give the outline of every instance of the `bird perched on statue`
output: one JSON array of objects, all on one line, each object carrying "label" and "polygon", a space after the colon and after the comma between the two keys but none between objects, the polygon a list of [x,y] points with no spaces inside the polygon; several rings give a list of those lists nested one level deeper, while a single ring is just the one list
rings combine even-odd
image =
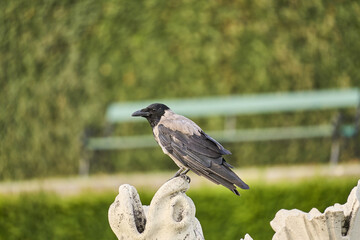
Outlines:
[{"label": "bird perched on statue", "polygon": [[226,162],[222,155],[232,154],[214,139],[208,135],[196,124],[191,120],[181,115],[174,113],[170,108],[163,104],[159,103],[154,103],[143,109],[134,112],[131,116],[140,116],[146,118],[151,125],[155,139],[162,149],[164,153],[168,155],[180,168],[177,172],[174,177],[184,175],[191,170],[198,175],[203,176],[215,183],[223,185],[237,195],[240,195],[236,186],[246,190],[250,187],[244,182],[231,170],[232,166]]}]

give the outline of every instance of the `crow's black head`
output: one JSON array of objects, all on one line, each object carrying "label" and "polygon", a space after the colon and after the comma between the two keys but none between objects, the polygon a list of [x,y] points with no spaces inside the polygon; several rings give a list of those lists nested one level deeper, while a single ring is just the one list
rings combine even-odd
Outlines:
[{"label": "crow's black head", "polygon": [[137,111],[132,114],[132,116],[140,116],[146,118],[149,122],[152,127],[156,126],[158,122],[159,122],[161,117],[165,114],[165,110],[167,110],[170,108],[165,105],[160,103],[154,103],[143,109]]}]

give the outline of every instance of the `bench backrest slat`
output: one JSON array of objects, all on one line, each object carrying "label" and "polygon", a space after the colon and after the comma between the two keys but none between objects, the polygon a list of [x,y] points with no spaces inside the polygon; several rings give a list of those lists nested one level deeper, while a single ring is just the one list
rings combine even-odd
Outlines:
[{"label": "bench backrest slat", "polygon": [[275,93],[239,95],[212,97],[185,99],[171,99],[153,100],[125,103],[117,103],[111,104],[107,110],[106,116],[107,120],[112,123],[119,122],[127,122],[140,120],[138,118],[134,118],[130,115],[135,111],[145,107],[154,102],[160,102],[166,104],[177,113],[190,117],[200,117],[221,115],[226,116],[248,114],[257,114],[292,111],[326,109],[350,107],[358,107],[360,96],[358,88],[351,88],[349,89],[338,89],[311,91],[307,91],[283,93]]}]

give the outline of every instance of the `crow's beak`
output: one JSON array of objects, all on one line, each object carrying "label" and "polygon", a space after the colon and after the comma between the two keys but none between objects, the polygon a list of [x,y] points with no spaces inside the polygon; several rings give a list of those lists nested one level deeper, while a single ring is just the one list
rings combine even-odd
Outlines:
[{"label": "crow's beak", "polygon": [[147,117],[150,116],[150,113],[146,111],[144,110],[146,109],[141,109],[143,110],[139,110],[133,113],[132,116],[135,117],[139,116],[143,117]]}]

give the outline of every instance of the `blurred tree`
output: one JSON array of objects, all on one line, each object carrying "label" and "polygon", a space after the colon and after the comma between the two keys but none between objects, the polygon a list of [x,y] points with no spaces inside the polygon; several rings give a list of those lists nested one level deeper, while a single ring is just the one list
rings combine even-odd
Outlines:
[{"label": "blurred tree", "polygon": [[[358,66],[360,55],[360,18],[360,4],[356,1],[332,1],[317,0],[309,2],[295,1],[218,1],[204,2],[188,0],[184,1],[167,1],[149,0],[144,2],[105,0],[63,1],[47,0],[31,1],[0,1],[0,101],[0,179],[21,178],[76,173],[81,152],[81,136],[86,126],[94,126],[101,130],[105,108],[111,101],[129,101],[152,98],[177,98],[201,96],[359,86],[360,72]],[[254,159],[254,163],[291,162],[305,158],[309,161],[315,161],[328,153],[328,147],[318,156],[303,157],[303,152],[323,145],[322,141],[281,143],[277,146],[265,144],[244,144],[236,155]],[[114,153],[103,156],[92,171],[106,171],[129,170],[128,163],[136,166],[147,159],[148,150],[137,153]],[[250,119],[245,118],[241,124],[265,125],[266,121],[260,116]],[[290,118],[296,123],[312,122],[300,114],[295,114]],[[313,118],[320,121],[328,121],[332,113],[318,113]],[[122,135],[138,131],[130,125]],[[162,157],[155,151],[150,154],[161,162]],[[274,121],[282,121],[286,116],[274,116]],[[205,129],[213,124],[206,120],[203,125]],[[159,168],[169,167],[167,163],[158,163]],[[121,158],[121,163],[112,161],[113,158]],[[263,158],[256,154],[273,157]],[[245,163],[237,158],[237,163]],[[279,155],[279,150],[286,151]]]}]

